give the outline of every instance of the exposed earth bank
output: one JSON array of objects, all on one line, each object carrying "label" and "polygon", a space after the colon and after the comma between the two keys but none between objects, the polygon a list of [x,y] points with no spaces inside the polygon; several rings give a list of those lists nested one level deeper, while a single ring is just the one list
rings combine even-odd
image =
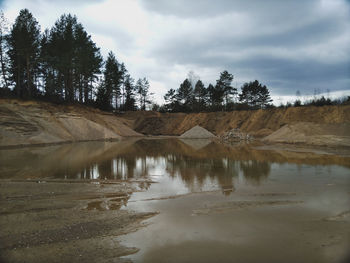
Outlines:
[{"label": "exposed earth bank", "polygon": [[245,111],[202,113],[193,113],[189,114],[181,113],[134,112],[130,112],[123,115],[123,118],[128,120],[134,125],[130,126],[136,131],[143,134],[154,135],[180,135],[197,125],[201,126],[219,137],[230,131],[235,129],[259,139],[266,143],[283,143],[319,146],[350,146],[350,105],[344,106],[304,107],[277,108],[272,109]]},{"label": "exposed earth bank", "polygon": [[340,106],[278,108],[261,110],[247,111],[201,113],[189,113],[129,112],[116,114],[108,113],[82,106],[75,106],[59,105],[41,102],[10,100],[0,99],[0,146],[13,146],[35,144],[57,143],[73,141],[117,139],[124,137],[150,135],[162,135],[179,136],[197,125],[201,126],[217,136],[221,135],[233,129],[237,129],[260,139],[266,143],[284,143],[320,146],[350,146],[350,105]]}]

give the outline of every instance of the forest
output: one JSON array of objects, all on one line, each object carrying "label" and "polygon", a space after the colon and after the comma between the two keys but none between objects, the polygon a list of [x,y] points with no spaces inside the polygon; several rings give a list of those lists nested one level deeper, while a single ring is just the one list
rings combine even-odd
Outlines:
[{"label": "forest", "polygon": [[[64,14],[57,20],[51,29],[45,29],[42,34],[39,23],[28,9],[22,9],[11,28],[2,11],[0,15],[0,62],[1,66],[0,83],[0,97],[14,97],[24,99],[39,99],[57,103],[80,103],[108,111],[154,110],[164,112],[230,111],[244,109],[256,109],[273,107],[272,102],[268,88],[257,80],[243,84],[240,94],[232,85],[234,76],[226,70],[222,72],[214,85],[210,84],[206,87],[199,78],[195,78],[193,72],[175,89],[171,88],[164,96],[165,104],[159,105],[153,102],[148,79],[144,77],[137,80],[131,77],[124,63],[118,60],[114,52],[110,51],[106,59],[102,57],[100,49],[93,41],[83,25],[79,23],[77,17],[70,14]],[[322,105],[328,105],[334,103],[324,97],[317,101]],[[301,102],[296,101],[293,106],[301,106]]]}]

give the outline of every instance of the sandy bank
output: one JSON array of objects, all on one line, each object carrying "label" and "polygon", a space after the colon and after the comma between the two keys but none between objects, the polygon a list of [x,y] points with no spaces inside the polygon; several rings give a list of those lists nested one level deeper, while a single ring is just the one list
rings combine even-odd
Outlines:
[{"label": "sandy bank", "polygon": [[215,135],[219,136],[233,129],[237,129],[242,132],[253,136],[269,144],[281,143],[310,145],[317,146],[350,147],[350,106],[298,107],[269,109],[263,110],[226,112],[196,113],[187,114],[183,113],[135,112],[128,112],[121,114],[113,114],[78,105],[73,106],[61,105],[39,102],[0,99],[0,147],[40,144],[50,144],[66,142],[98,140],[118,140],[123,137],[150,135],[155,136],[178,136],[198,125]]},{"label": "sandy bank", "polygon": [[112,114],[103,112],[95,109],[81,106],[74,106],[58,105],[41,102],[10,100],[0,100],[0,146],[6,146],[40,144],[52,144],[66,142],[100,140],[117,140],[122,137],[139,136],[143,135],[136,132]]},{"label": "sandy bank", "polygon": [[345,106],[303,107],[280,108],[250,111],[218,112],[206,113],[193,113],[189,114],[181,113],[167,113],[145,112],[141,114],[134,112],[127,113],[123,117],[134,121],[132,127],[135,131],[145,134],[156,135],[180,135],[195,126],[198,125],[219,136],[233,129],[238,129],[242,132],[247,133],[257,138],[261,139],[265,137],[264,142],[272,143],[306,144],[318,146],[350,146],[350,105]]}]

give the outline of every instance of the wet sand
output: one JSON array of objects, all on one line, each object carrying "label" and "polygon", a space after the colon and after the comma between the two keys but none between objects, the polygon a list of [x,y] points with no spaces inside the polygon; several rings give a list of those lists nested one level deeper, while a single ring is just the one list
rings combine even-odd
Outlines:
[{"label": "wet sand", "polygon": [[120,209],[125,203],[134,189],[131,183],[116,183],[103,181],[101,184],[96,181],[90,183],[86,182],[67,183],[63,181],[59,182],[47,182],[43,180],[25,182],[15,182],[0,180],[0,261],[5,262],[120,262],[129,261],[118,257],[137,252],[137,247],[126,247],[120,244],[117,237],[136,230],[143,226],[142,221],[157,213],[138,213]]}]

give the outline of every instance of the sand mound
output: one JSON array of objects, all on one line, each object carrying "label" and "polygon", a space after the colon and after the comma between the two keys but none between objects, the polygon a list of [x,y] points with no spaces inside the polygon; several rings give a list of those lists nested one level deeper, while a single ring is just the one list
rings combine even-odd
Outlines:
[{"label": "sand mound", "polygon": [[197,125],[184,133],[179,137],[181,138],[198,139],[208,138],[212,138],[216,137],[215,135],[204,128]]},{"label": "sand mound", "polygon": [[307,122],[300,122],[298,123],[286,125],[281,128],[263,139],[263,141],[277,143],[307,144],[311,145],[315,145],[344,146],[350,146],[350,124],[346,123],[340,124],[319,124]]}]

